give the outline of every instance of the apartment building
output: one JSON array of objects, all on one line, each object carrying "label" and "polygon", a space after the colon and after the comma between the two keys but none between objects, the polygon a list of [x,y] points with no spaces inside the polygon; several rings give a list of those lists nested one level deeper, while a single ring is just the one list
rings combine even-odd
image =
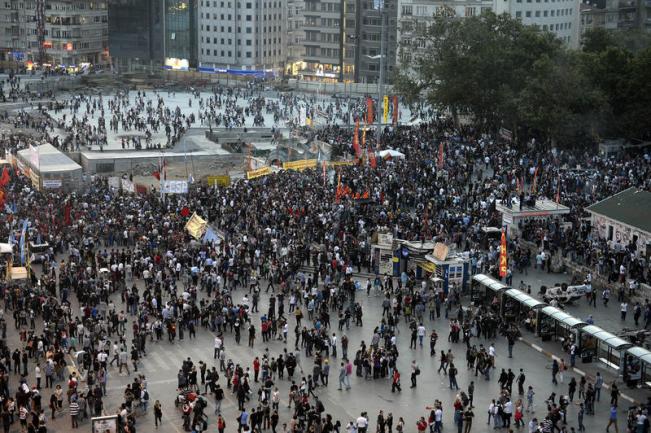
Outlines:
[{"label": "apartment building", "polygon": [[[105,64],[109,61],[108,42],[108,7],[106,1],[63,0],[40,0],[42,8],[44,62],[52,65],[72,67],[87,63],[95,65]],[[4,60],[39,63],[41,55],[38,26],[37,8],[40,2],[36,0],[1,0],[0,5],[0,57]]]},{"label": "apartment building", "polygon": [[199,0],[199,64],[203,68],[254,70],[272,70],[276,72],[283,72],[286,58],[287,33],[286,24],[287,0]]}]

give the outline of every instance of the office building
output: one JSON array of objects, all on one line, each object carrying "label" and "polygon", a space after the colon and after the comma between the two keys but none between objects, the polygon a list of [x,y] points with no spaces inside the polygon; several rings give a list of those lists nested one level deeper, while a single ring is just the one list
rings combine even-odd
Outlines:
[{"label": "office building", "polygon": [[106,1],[64,0],[4,0],[0,4],[0,56],[3,60],[19,62],[23,64],[43,63],[55,66],[74,68],[90,64],[97,66],[105,64],[109,61],[108,40],[108,9]]},{"label": "office building", "polygon": [[642,24],[640,13],[643,13],[645,2],[638,0],[591,0],[581,4],[580,14],[581,18],[581,34],[590,29],[602,28],[608,30],[627,30],[637,28]]},{"label": "office building", "polygon": [[199,51],[200,67],[205,68],[227,69],[251,71],[272,71],[280,73],[284,70],[286,55],[286,20],[285,16],[287,0],[201,0],[199,6]]},{"label": "office building", "polygon": [[144,68],[161,67],[164,61],[163,44],[163,2],[159,0],[110,0],[108,9],[109,27],[109,50],[113,65],[117,70],[128,71]]},{"label": "office building", "polygon": [[163,49],[165,58],[165,67],[171,69],[187,70],[189,68],[196,68],[198,64],[198,6],[199,0],[162,0],[164,3],[164,19],[163,21],[164,31]]}]

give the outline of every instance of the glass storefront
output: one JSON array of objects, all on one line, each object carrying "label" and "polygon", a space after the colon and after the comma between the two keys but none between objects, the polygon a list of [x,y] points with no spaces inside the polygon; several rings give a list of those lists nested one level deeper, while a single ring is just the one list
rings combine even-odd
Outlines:
[{"label": "glass storefront", "polygon": [[165,57],[182,61],[187,60],[190,67],[196,67],[197,63],[197,2],[194,0],[165,0]]}]

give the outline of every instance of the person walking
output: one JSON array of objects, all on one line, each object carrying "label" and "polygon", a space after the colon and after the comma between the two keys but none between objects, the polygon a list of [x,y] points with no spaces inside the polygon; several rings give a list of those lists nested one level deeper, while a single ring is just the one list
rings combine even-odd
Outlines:
[{"label": "person walking", "polygon": [[154,412],[155,428],[158,428],[159,424],[162,424],[162,408],[161,404],[159,400],[156,400],[154,406]]},{"label": "person walking", "polygon": [[400,379],[400,374],[397,368],[396,367],[393,371],[392,380],[392,387],[391,392],[395,392],[397,388],[398,392],[401,392]]},{"label": "person walking", "polygon": [[579,432],[585,431],[585,427],[583,423],[583,422],[585,411],[584,403],[580,403],[579,409],[577,413],[577,420],[578,428]]},{"label": "person walking", "polygon": [[411,380],[411,384],[410,388],[415,388],[417,385],[417,377],[420,373],[420,371],[417,364],[415,360],[413,360],[411,364],[411,374],[410,378]]},{"label": "person walking", "polygon": [[599,372],[596,373],[595,381],[594,385],[595,399],[598,403],[600,400],[600,396],[602,387],[604,382],[603,377]]},{"label": "person walking", "polygon": [[610,410],[608,423],[606,427],[606,432],[609,432],[610,425],[614,425],[615,429],[615,433],[618,433],[617,416],[617,408],[616,404],[612,404]]},{"label": "person walking", "polygon": [[559,365],[557,360],[555,359],[553,359],[552,366],[552,382],[554,385],[558,385],[557,376],[559,372]]},{"label": "person walking", "polygon": [[[344,386],[346,386],[346,376],[347,376],[345,363],[343,362],[340,363],[339,380],[339,385],[338,390],[342,390]],[[349,387],[346,387],[346,389],[349,389]]]},{"label": "person walking", "polygon": [[448,373],[449,377],[449,385],[450,389],[454,389],[459,390],[459,387],[456,380],[457,370],[453,363],[451,363],[449,367]]},{"label": "person walking", "polygon": [[69,411],[71,418],[71,422],[72,428],[78,428],[78,417],[80,409],[80,407],[77,401],[77,397],[73,397],[69,405]]}]

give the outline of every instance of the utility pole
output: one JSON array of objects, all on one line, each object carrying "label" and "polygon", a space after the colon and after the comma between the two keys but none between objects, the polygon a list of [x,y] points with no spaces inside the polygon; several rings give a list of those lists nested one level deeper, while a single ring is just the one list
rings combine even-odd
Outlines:
[{"label": "utility pole", "polygon": [[376,139],[376,148],[380,143],[382,120],[382,112],[381,107],[383,103],[384,83],[385,48],[386,27],[385,18],[384,0],[380,0],[380,5],[379,10],[381,25],[381,34],[379,60],[378,96],[377,108],[378,107]]}]

